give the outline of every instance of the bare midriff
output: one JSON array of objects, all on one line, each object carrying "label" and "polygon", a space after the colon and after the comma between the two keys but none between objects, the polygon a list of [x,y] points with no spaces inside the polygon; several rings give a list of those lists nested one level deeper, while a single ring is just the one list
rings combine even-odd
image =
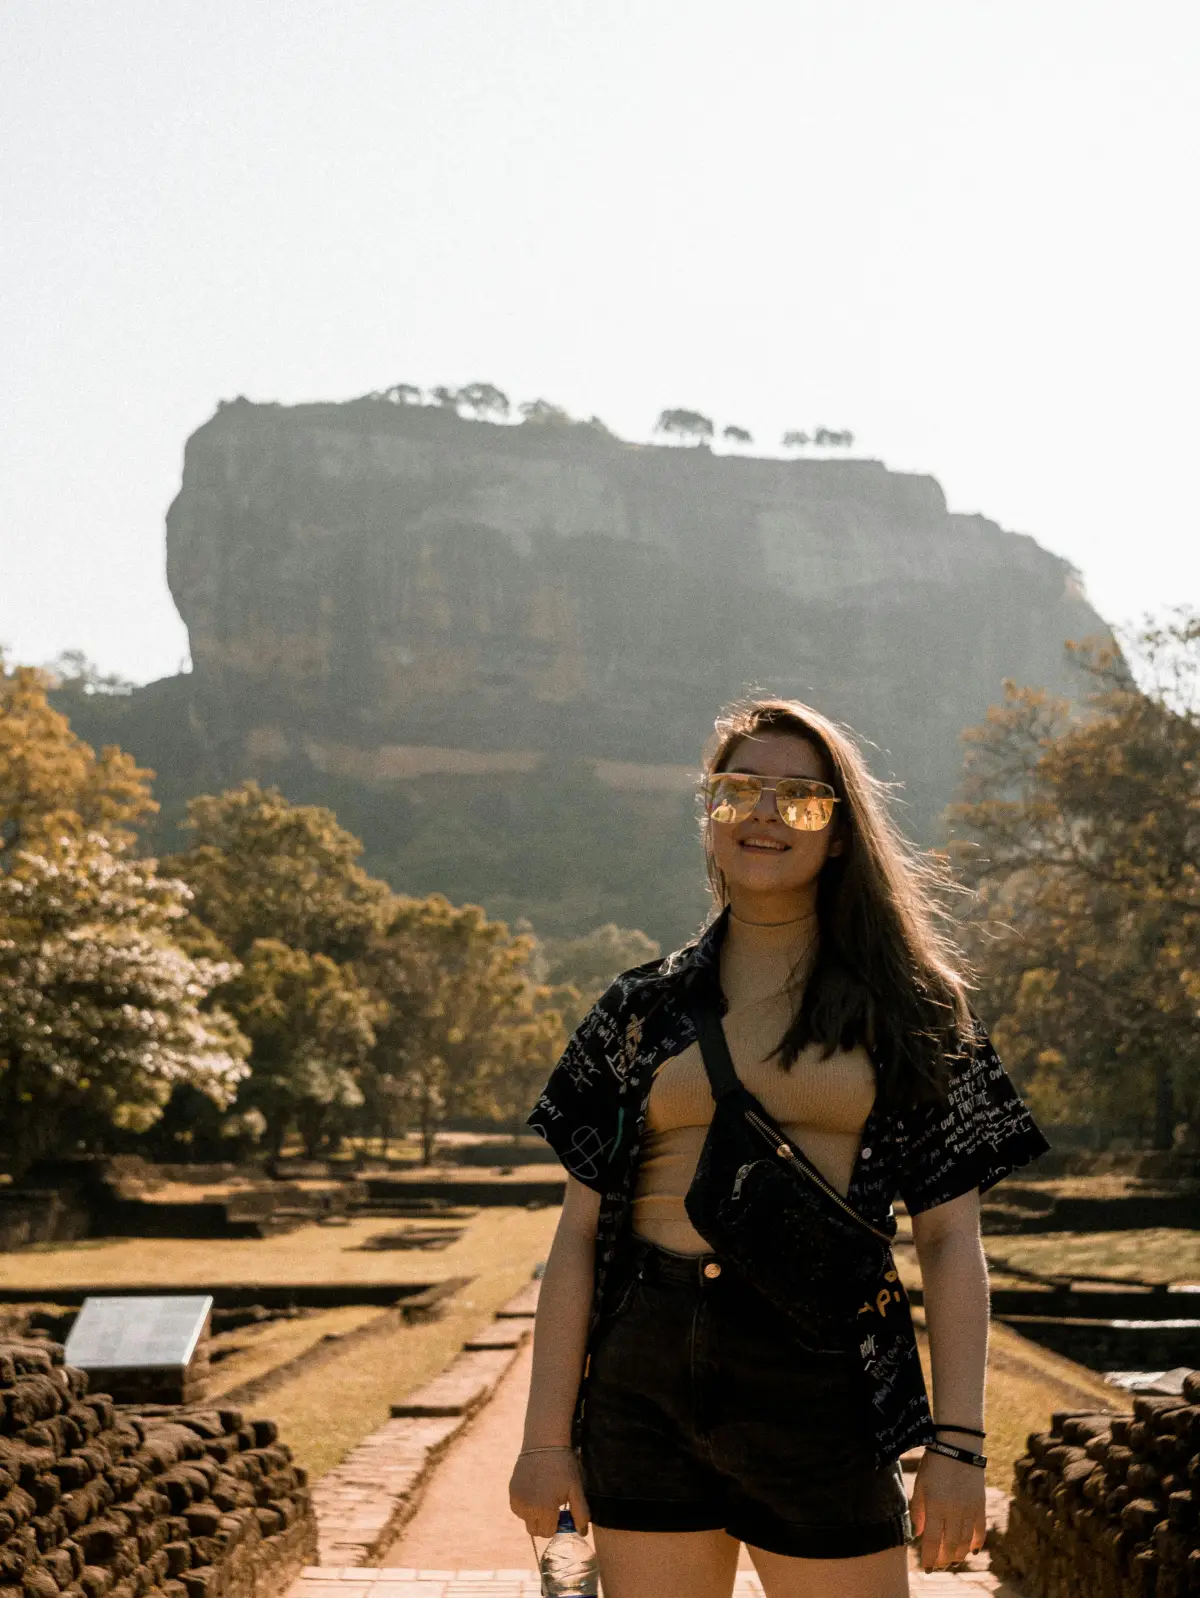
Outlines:
[{"label": "bare midriff", "polygon": [[[864,1048],[837,1051],[824,1060],[819,1045],[807,1046],[788,1070],[774,1054],[795,1013],[815,946],[816,916],[765,926],[731,916],[721,952],[721,984],[728,1006],[722,1023],[739,1078],[838,1191],[845,1197],[876,1088],[875,1071]],[[709,1253],[711,1247],[692,1226],[684,1206],[715,1106],[698,1046],[694,1043],[659,1067],[650,1094],[632,1211],[632,1229],[639,1236],[680,1254]]]}]

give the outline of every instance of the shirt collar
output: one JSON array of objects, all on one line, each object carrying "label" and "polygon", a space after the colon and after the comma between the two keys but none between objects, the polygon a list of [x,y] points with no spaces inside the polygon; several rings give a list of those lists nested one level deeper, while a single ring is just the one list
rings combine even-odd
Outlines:
[{"label": "shirt collar", "polygon": [[714,980],[719,969],[720,949],[728,927],[730,911],[727,905],[703,931],[697,939],[667,957],[653,980],[681,981],[691,986]]}]

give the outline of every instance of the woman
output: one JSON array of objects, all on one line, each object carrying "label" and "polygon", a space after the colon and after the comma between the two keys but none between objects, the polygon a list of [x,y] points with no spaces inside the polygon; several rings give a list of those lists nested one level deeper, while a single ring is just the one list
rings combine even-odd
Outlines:
[{"label": "woman", "polygon": [[[769,1598],[898,1598],[908,1592],[906,1542],[918,1537],[925,1570],[959,1561],[984,1543],[983,1413],[989,1290],[979,1231],[979,1193],[1048,1148],[968,1008],[955,953],[939,930],[930,874],[890,823],[882,793],[852,741],[823,716],[796,702],[760,699],[721,719],[705,767],[704,845],[717,916],[694,945],[620,976],[579,1027],[530,1118],[569,1171],[566,1200],[542,1283],[524,1444],[510,1483],[511,1506],[533,1535],[551,1535],[560,1504],[568,1503],[581,1530],[592,1521],[605,1598],[728,1598],[744,1541]],[[684,1202],[714,1108],[688,1005],[718,984],[726,1039],[739,1077],[848,1206],[890,1238],[896,1193],[912,1214],[931,1354],[936,1423],[931,1413],[901,1285],[863,1306],[865,1332],[844,1347],[816,1348],[693,1228]],[[925,1443],[909,1512],[898,1455]]]}]

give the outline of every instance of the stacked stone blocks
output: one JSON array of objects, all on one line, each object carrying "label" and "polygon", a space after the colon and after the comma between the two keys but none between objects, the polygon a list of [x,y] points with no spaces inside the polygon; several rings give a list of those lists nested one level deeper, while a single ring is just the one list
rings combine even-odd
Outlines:
[{"label": "stacked stone blocks", "polygon": [[244,1421],[241,1412],[230,1408],[118,1407],[106,1394],[89,1394],[86,1373],[64,1364],[61,1345],[48,1342],[0,1342],[0,1598],[275,1598],[315,1554],[315,1522],[305,1478],[270,1420]]},{"label": "stacked stone blocks", "polygon": [[1182,1397],[1137,1395],[1130,1414],[1062,1412],[1053,1416],[1051,1431],[1030,1434],[1027,1453],[1017,1461],[1007,1531],[994,1542],[992,1569],[1017,1583],[1029,1598],[1200,1598],[1200,1371],[1184,1377]]}]

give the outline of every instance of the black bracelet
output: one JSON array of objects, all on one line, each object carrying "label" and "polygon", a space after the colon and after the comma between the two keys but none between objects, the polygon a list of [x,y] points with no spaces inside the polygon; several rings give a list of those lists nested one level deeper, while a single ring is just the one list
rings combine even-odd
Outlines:
[{"label": "black bracelet", "polygon": [[936,1431],[949,1430],[982,1438],[986,1436],[986,1431],[966,1426],[957,1426],[946,1423],[934,1423],[933,1429]]},{"label": "black bracelet", "polygon": [[926,1450],[935,1452],[981,1468],[985,1467],[987,1463],[986,1456],[939,1441],[935,1441],[925,1444]]}]

